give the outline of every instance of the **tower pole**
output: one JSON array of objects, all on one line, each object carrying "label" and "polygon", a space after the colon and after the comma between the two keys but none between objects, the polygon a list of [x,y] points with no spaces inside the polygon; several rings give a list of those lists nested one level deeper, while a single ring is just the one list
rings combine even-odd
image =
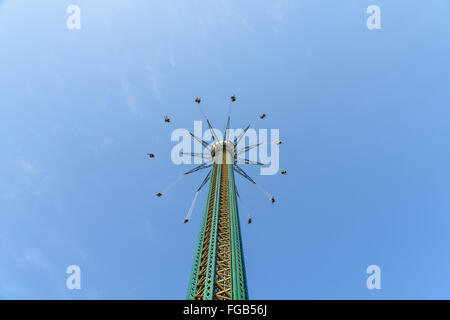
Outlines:
[{"label": "tower pole", "polygon": [[235,185],[233,165],[235,151],[232,143],[228,141],[219,141],[213,145],[211,151],[214,163],[210,177],[209,186],[193,263],[187,296],[187,300],[248,300],[248,293],[243,252]]}]

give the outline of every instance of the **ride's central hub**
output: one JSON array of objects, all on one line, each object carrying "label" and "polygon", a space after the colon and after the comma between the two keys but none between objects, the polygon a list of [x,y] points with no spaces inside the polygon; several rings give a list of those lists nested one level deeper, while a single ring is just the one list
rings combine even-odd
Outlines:
[{"label": "ride's central hub", "polygon": [[[222,159],[226,159],[225,160],[227,164],[232,164],[234,159],[235,153],[235,151],[234,144],[230,141],[221,140],[213,144],[211,148],[211,156],[217,164],[218,163],[222,163]],[[225,153],[225,158],[224,156]]]}]

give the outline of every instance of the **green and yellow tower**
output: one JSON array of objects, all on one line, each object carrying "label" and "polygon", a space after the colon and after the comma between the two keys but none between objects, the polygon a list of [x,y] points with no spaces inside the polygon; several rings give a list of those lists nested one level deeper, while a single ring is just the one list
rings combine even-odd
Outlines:
[{"label": "green and yellow tower", "polygon": [[248,293],[240,227],[234,173],[236,169],[235,158],[236,160],[235,144],[229,141],[218,141],[211,146],[211,153],[212,163],[209,176],[209,186],[193,263],[187,296],[187,300],[248,300]]}]

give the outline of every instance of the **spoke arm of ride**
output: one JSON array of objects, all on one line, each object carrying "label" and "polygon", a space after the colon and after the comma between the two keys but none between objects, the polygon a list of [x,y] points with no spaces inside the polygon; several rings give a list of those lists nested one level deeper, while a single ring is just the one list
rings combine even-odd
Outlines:
[{"label": "spoke arm of ride", "polygon": [[256,184],[256,182],[252,179],[236,164],[233,165],[233,166],[236,172],[241,175],[248,180],[254,184]]},{"label": "spoke arm of ride", "polygon": [[256,165],[263,165],[261,166],[267,165],[262,163],[261,163],[257,161],[254,161],[246,159],[239,157],[237,157],[237,161],[241,162],[242,163]]},{"label": "spoke arm of ride", "polygon": [[201,190],[206,183],[208,182],[211,172],[211,169],[205,178],[200,186],[197,190],[197,192]]},{"label": "spoke arm of ride", "polygon": [[203,140],[195,136],[193,133],[189,132],[192,137],[202,144],[205,148],[210,149],[209,146],[209,144]]},{"label": "spoke arm of ride", "polygon": [[236,155],[238,155],[246,152],[256,147],[257,147],[262,144],[262,142],[260,143],[249,146],[246,147],[237,151]]},{"label": "spoke arm of ride", "polygon": [[206,156],[202,153],[192,153],[184,152],[180,152],[180,155],[186,155],[196,157],[204,158],[209,159],[210,157],[211,156]]},{"label": "spoke arm of ride", "polygon": [[208,119],[207,117],[206,119],[207,123],[210,131],[212,135],[215,140],[215,141],[219,141],[219,140],[216,135],[209,120]]},{"label": "spoke arm of ride", "polygon": [[234,146],[236,147],[242,138],[250,127],[250,124],[249,124],[240,135],[236,138],[235,138],[234,142]]},{"label": "spoke arm of ride", "polygon": [[228,133],[230,125],[230,118],[232,117],[228,116],[227,124],[226,127],[225,132],[225,136],[224,140],[226,141],[228,137]]},{"label": "spoke arm of ride", "polygon": [[208,168],[212,166],[212,164],[209,164],[206,163],[202,164],[191,170],[183,174],[186,175],[187,175],[194,172],[204,169]]}]

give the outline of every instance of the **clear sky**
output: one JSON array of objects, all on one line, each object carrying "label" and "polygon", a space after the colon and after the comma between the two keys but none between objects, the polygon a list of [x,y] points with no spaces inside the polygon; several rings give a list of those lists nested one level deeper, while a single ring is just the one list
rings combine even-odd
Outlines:
[{"label": "clear sky", "polygon": [[[289,175],[260,176],[256,167],[246,168],[250,175],[278,198],[273,206],[258,189],[240,177],[236,178],[247,208],[241,207],[242,230],[250,299],[339,299],[450,298],[450,4],[448,0],[418,1],[349,0],[249,1],[39,0],[0,0],[0,299],[185,299],[206,189],[201,193],[190,224],[182,223],[197,188],[206,172],[186,177],[162,199],[154,196],[193,165],[175,165],[170,161],[171,133],[176,128],[193,129],[193,121],[202,118],[192,99],[202,96],[202,105],[216,127],[225,127],[229,95],[237,94],[231,127],[241,128],[264,111],[268,118],[255,123],[258,128],[280,128],[280,163]],[[66,290],[66,267],[79,264],[82,276],[81,290]],[[366,267],[375,264],[381,267],[381,290],[366,289]],[[73,3],[81,7],[81,30],[68,30],[66,8]],[[368,30],[366,8],[373,3],[381,7],[381,30]],[[247,210],[251,211],[253,224],[246,224]],[[173,119],[169,125],[163,122],[165,113]],[[154,160],[145,156],[148,151],[157,154]]]}]

